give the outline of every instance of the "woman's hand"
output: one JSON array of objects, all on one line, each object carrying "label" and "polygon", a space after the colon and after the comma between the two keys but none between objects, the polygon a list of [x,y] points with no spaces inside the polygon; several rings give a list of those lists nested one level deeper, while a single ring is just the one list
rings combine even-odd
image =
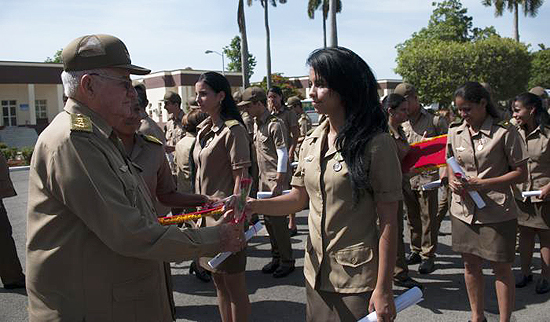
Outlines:
[{"label": "woman's hand", "polygon": [[466,181],[462,179],[456,178],[451,178],[453,179],[449,180],[449,186],[451,190],[455,193],[460,195],[463,194],[463,193],[465,189]]},{"label": "woman's hand", "polygon": [[467,179],[467,183],[465,189],[468,190],[483,190],[486,186],[486,180],[475,177],[473,177]]},{"label": "woman's hand", "polygon": [[369,312],[376,311],[377,321],[383,322],[392,321],[396,318],[396,310],[392,290],[390,289],[384,289],[376,288],[373,292],[370,300],[369,307]]},{"label": "woman's hand", "polygon": [[549,183],[541,189],[541,195],[537,197],[538,199],[542,200],[546,198],[550,193],[550,183]]}]

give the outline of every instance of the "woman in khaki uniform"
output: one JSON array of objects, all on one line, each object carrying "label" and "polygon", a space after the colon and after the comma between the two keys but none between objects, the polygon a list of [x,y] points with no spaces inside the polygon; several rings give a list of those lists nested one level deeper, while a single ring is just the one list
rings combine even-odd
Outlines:
[{"label": "woman in khaki uniform", "polygon": [[392,292],[392,278],[396,255],[396,216],[398,201],[402,200],[401,171],[395,145],[388,131],[387,120],[379,102],[376,80],[369,67],[359,56],[347,49],[339,47],[315,50],[306,61],[310,67],[310,96],[317,112],[329,117],[304,140],[301,148],[298,167],[292,179],[292,189],[289,194],[271,199],[253,200],[248,205],[252,212],[274,215],[303,210],[309,204],[310,213],[308,218],[309,236],[307,241],[304,267],[307,301],[306,315],[307,321],[356,321],[376,309],[379,321],[392,321],[396,315]]},{"label": "woman in khaki uniform", "polygon": [[519,243],[519,248],[521,263],[522,278],[516,283],[516,287],[524,287],[532,280],[531,269],[531,263],[535,242],[535,235],[539,235],[542,264],[541,276],[536,285],[535,292],[541,295],[550,291],[550,204],[550,143],[550,117],[542,105],[542,101],[537,95],[530,93],[523,93],[516,97],[513,115],[517,123],[522,139],[525,140],[529,157],[528,168],[528,181],[517,185],[518,191],[530,191],[541,190],[541,195],[527,198],[520,198],[521,194],[516,194],[517,202],[520,210],[518,221],[520,234]]},{"label": "woman in khaki uniform", "polygon": [[[196,170],[195,192],[210,195],[220,198],[228,197],[239,192],[240,179],[248,175],[248,169],[251,165],[249,136],[230,91],[230,85],[225,77],[215,72],[208,72],[201,75],[195,86],[198,104],[201,110],[210,116],[199,125],[199,129],[193,153]],[[212,276],[217,290],[218,303],[221,316],[223,322],[234,321],[247,321],[250,314],[250,305],[247,293],[245,279],[246,253],[244,250],[232,255],[216,268],[212,269],[207,263],[210,258],[201,258],[201,265],[212,272]],[[218,218],[206,217],[206,226],[218,225],[222,220]]]},{"label": "woman in khaki uniform", "polygon": [[[495,284],[501,321],[509,321],[513,309],[515,293],[514,280],[511,269],[514,258],[515,235],[517,224],[517,207],[512,194],[511,185],[523,181],[526,177],[526,167],[527,157],[524,144],[515,127],[504,121],[500,121],[486,89],[476,82],[469,82],[455,91],[455,104],[463,120],[450,126],[447,147],[447,156],[455,158],[466,174],[466,178],[456,178],[452,170],[448,171],[450,187],[452,191],[451,211],[453,250],[462,253],[465,270],[465,280],[472,313],[472,321],[484,321],[484,279],[482,269],[483,260],[489,261],[496,276]],[[485,207],[479,209],[470,197],[467,191],[477,191],[485,203]]]}]

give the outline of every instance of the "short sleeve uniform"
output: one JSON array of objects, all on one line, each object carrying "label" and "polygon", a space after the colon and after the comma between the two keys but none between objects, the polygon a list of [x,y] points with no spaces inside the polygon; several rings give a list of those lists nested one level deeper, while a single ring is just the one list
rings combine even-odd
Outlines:
[{"label": "short sleeve uniform", "polygon": [[276,186],[277,166],[278,158],[276,149],[287,149],[287,138],[284,126],[280,119],[270,114],[269,111],[265,110],[264,114],[256,119],[254,135],[254,145],[256,149],[256,153],[259,170],[259,191],[270,191]]},{"label": "short sleeve uniform", "polygon": [[191,182],[192,179],[191,172],[196,170],[191,168],[191,158],[193,157],[191,154],[191,148],[194,146],[196,137],[193,133],[187,132],[186,136],[179,141],[176,145],[175,156],[175,161],[177,168],[177,191],[185,193],[194,193],[193,186]]}]

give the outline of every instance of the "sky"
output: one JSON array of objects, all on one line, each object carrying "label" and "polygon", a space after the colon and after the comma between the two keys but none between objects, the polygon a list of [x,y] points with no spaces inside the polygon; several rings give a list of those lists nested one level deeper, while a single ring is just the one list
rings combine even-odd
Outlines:
[{"label": "sky", "polygon": [[[222,70],[221,57],[215,54],[205,54],[206,49],[221,52],[233,37],[239,34],[237,22],[237,0],[96,0],[92,1],[30,0],[0,0],[0,61],[21,61],[40,62],[53,55],[72,40],[85,34],[104,33],[114,35],[122,39],[128,48],[133,63],[157,71],[179,69],[189,67],[198,70]],[[343,6],[342,12],[337,16],[338,34],[338,45],[352,49],[370,65],[378,79],[401,79],[394,71],[396,54],[395,46],[409,38],[412,33],[426,26],[433,9],[431,0],[342,0]],[[307,17],[307,0],[288,0],[286,4],[268,8],[271,37],[272,72],[281,72],[285,76],[306,76],[308,72],[305,62],[309,54],[315,49],[323,46],[321,11],[317,11],[314,21]],[[259,1],[253,0],[252,6],[245,8],[249,51],[256,57],[257,65],[251,80],[260,81],[266,74],[264,14]],[[531,45],[532,50],[538,50],[538,44],[542,43],[550,47],[550,18],[550,4],[548,0],[539,10],[538,16],[534,18],[526,17],[520,14],[520,40]],[[494,8],[481,6],[481,0],[461,0],[476,27],[494,26],[501,36],[512,37],[513,15],[508,11],[501,17],[494,17]]]}]

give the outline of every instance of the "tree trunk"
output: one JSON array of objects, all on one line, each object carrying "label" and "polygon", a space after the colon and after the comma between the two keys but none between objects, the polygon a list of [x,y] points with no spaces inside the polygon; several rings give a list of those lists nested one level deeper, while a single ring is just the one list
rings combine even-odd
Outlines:
[{"label": "tree trunk", "polygon": [[324,48],[327,48],[327,39],[326,24],[326,20],[323,16],[323,44]]},{"label": "tree trunk", "polygon": [[241,68],[242,76],[243,88],[247,89],[250,85],[249,77],[249,73],[248,56],[249,56],[248,49],[246,32],[246,28],[244,8],[244,0],[239,0],[238,11],[238,22],[241,39]]},{"label": "tree trunk", "polygon": [[518,43],[519,41],[519,20],[518,7],[519,5],[517,1],[514,4],[514,27],[513,25],[514,31],[514,38]]},{"label": "tree trunk", "polygon": [[268,17],[268,8],[269,4],[268,0],[261,0],[264,5],[264,18],[266,33],[266,60],[267,74],[266,78],[267,84],[267,89],[268,91],[271,87],[271,65],[270,44],[270,33]]},{"label": "tree trunk", "polygon": [[329,13],[330,20],[331,24],[330,23],[331,31],[330,43],[329,46],[332,47],[338,47],[337,34],[336,11],[337,11],[337,0],[330,0]]}]

